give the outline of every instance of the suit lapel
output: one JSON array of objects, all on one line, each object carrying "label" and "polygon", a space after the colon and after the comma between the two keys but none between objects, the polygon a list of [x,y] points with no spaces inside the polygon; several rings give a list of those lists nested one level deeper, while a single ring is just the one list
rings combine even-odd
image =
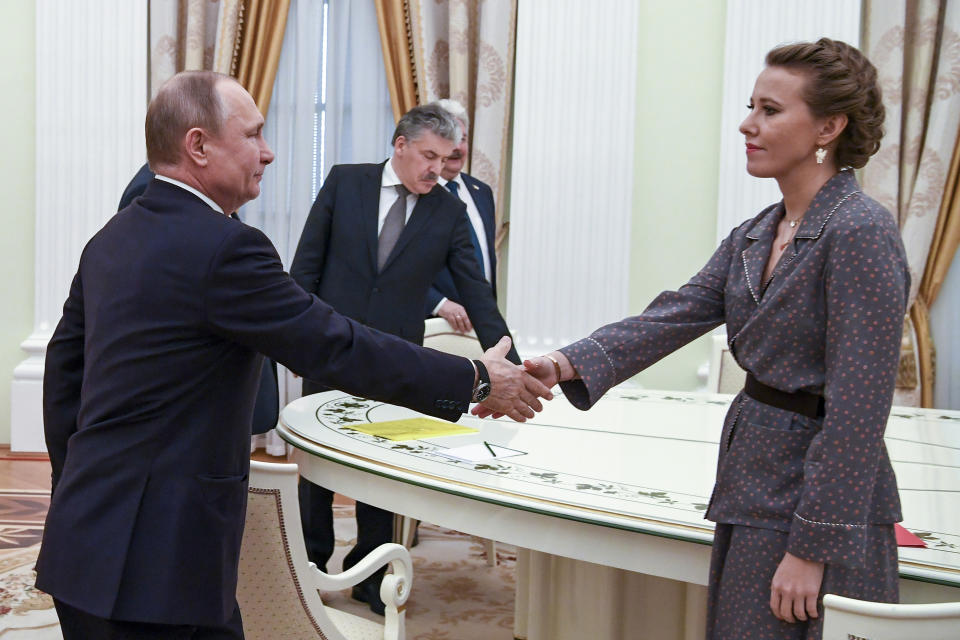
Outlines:
[{"label": "suit lapel", "polygon": [[763,291],[763,284],[762,280],[764,269],[769,259],[773,240],[782,209],[782,202],[777,206],[772,208],[746,235],[750,242],[749,246],[741,252],[741,260],[745,273],[747,285],[755,302],[759,306]]},{"label": "suit lapel", "polygon": [[360,200],[361,231],[366,241],[370,263],[375,274],[377,271],[378,224],[379,210],[379,200],[381,193],[382,174],[385,162],[370,168],[364,175],[358,192]]},{"label": "suit lapel", "polygon": [[420,195],[408,221],[404,227],[397,242],[385,263],[382,271],[387,269],[421,229],[425,227],[440,201],[441,194],[436,190],[440,188],[436,186],[428,194]]}]

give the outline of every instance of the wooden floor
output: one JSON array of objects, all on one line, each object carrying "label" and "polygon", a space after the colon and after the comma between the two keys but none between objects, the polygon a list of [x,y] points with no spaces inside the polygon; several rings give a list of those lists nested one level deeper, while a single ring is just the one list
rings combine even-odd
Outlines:
[{"label": "wooden floor", "polygon": [[51,482],[51,469],[48,457],[44,455],[11,453],[9,446],[3,445],[0,449],[0,489],[13,490],[50,490]]},{"label": "wooden floor", "polygon": [[[44,490],[49,491],[51,486],[51,469],[48,457],[44,454],[28,454],[12,453],[8,445],[0,445],[0,489],[11,490]],[[251,459],[273,462],[285,462],[284,458],[273,457],[258,449]]]},{"label": "wooden floor", "polygon": [[[28,547],[40,542],[50,500],[49,495],[51,484],[51,466],[46,454],[22,454],[9,451],[9,446],[0,446],[0,553],[6,550]],[[257,450],[250,458],[268,462],[286,462],[285,458],[268,455],[262,450]],[[352,505],[354,500],[337,495],[333,501],[339,505]]]}]

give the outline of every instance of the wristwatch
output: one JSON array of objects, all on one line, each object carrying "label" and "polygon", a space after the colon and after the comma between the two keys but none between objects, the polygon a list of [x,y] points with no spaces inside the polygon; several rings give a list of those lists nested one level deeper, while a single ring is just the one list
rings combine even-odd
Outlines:
[{"label": "wristwatch", "polygon": [[472,360],[476,367],[478,374],[478,383],[473,391],[472,402],[481,402],[487,398],[490,392],[491,388],[489,375],[485,366],[480,360]]}]

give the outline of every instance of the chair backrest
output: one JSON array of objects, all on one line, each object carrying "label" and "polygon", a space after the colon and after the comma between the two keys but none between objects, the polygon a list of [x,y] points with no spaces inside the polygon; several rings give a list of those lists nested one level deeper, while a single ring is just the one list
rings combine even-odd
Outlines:
[{"label": "chair backrest", "polygon": [[894,604],[870,602],[829,594],[824,596],[824,617],[823,640],[948,640],[960,639],[960,603],[918,604]]},{"label": "chair backrest", "polygon": [[474,331],[465,334],[455,331],[451,325],[443,318],[430,318],[425,321],[425,329],[423,346],[473,359],[479,359],[484,352]]},{"label": "chair backrest", "polygon": [[346,640],[327,615],[317,590],[308,586],[315,582],[307,573],[309,566],[301,526],[297,494],[298,468],[296,464],[280,464],[252,461],[249,482],[247,512],[241,550],[237,593],[246,640],[272,640],[282,638]]},{"label": "chair backrest", "polygon": [[712,339],[711,355],[707,383],[707,390],[714,393],[723,393],[736,394],[742,389],[746,378],[746,373],[738,364],[730,353],[725,334],[713,334]]}]

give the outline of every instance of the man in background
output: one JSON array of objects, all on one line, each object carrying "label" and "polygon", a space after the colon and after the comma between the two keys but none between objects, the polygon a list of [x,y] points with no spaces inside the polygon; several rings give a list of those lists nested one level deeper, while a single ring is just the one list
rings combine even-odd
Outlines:
[{"label": "man in background", "polygon": [[274,156],[262,136],[263,119],[251,96],[231,77],[206,71],[182,72],[166,83],[148,108],[146,122],[147,155],[156,177],[130,206],[111,218],[85,247],[61,319],[47,348],[44,378],[44,432],[52,468],[52,496],[37,564],[37,587],[53,596],[65,640],[151,638],[208,640],[244,637],[235,595],[246,500],[251,419],[263,352],[298,373],[344,390],[453,420],[486,391],[481,380],[488,371],[491,389],[485,402],[522,420],[541,407],[535,395],[551,396],[545,388],[503,358],[510,346],[506,339],[477,362],[428,350],[352,322],[300,288],[284,271],[273,246],[261,232],[227,216],[259,193],[261,175]]},{"label": "man in background", "polygon": [[[497,294],[496,283],[497,262],[495,248],[495,207],[492,189],[485,183],[462,171],[469,156],[469,117],[465,109],[458,101],[443,98],[433,103],[451,114],[462,128],[461,139],[441,170],[444,186],[465,204],[471,239],[476,257],[485,279],[490,285],[495,299]],[[444,318],[455,330],[465,333],[472,329],[472,323],[461,301],[461,296],[448,269],[444,267],[437,275],[427,294],[425,314],[427,318],[438,316]]]},{"label": "man in background", "polygon": [[[436,105],[414,107],[400,119],[393,136],[393,156],[382,164],[335,165],[325,180],[306,221],[291,268],[292,279],[344,315],[366,325],[421,345],[424,333],[424,306],[427,292],[437,273],[446,266],[485,349],[494,345],[509,332],[476,257],[464,204],[437,183],[442,169],[462,139],[460,129],[450,114]],[[305,481],[301,483],[301,511],[309,559],[323,569],[334,549],[332,491]],[[352,566],[379,545],[392,539],[393,513],[359,502],[356,508],[358,540],[343,562],[345,570]],[[379,596],[380,573],[353,588],[353,597],[368,603],[373,611],[382,615],[384,606]],[[303,380],[303,395],[326,390],[326,386],[313,380]],[[519,358],[512,346],[508,358],[519,365]]]}]

